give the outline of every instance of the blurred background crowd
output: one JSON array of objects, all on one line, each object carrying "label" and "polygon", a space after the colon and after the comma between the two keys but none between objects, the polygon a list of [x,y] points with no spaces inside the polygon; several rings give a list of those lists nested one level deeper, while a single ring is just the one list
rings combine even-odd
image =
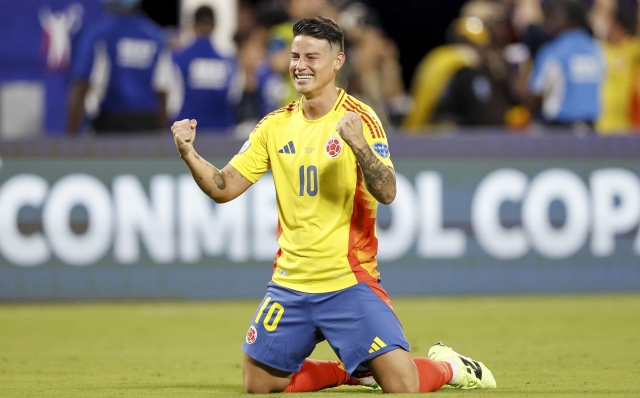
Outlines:
[{"label": "blurred background crowd", "polygon": [[[383,16],[366,0],[237,0],[232,46],[221,47],[212,39],[224,16],[213,6],[204,3],[192,9],[181,29],[164,30],[141,9],[141,0],[101,0],[104,13],[97,21],[79,28],[66,62],[61,52],[48,51],[47,65],[68,64],[63,133],[72,134],[156,133],[167,130],[173,120],[185,118],[197,119],[200,133],[246,136],[262,117],[298,98],[289,78],[289,50],[294,22],[300,19],[320,15],[336,20],[345,30],[347,62],[338,77],[338,85],[374,108],[386,129],[393,134],[423,134],[488,131],[527,134],[543,131],[565,131],[581,134],[629,134],[640,132],[640,47],[638,23],[638,0],[470,0],[461,5],[458,16],[448,23],[445,42],[431,49],[414,48],[422,59],[407,79],[399,44],[383,29]],[[74,33],[73,11],[70,6],[64,14],[48,16],[59,28]],[[4,112],[2,118],[9,119],[20,112]],[[38,15],[44,30],[48,15]],[[425,25],[439,15],[425,16]]]}]

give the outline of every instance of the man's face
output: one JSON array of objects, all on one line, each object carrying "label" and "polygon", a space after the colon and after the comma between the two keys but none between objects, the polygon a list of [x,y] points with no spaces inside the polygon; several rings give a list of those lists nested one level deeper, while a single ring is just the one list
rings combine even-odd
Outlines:
[{"label": "man's face", "polygon": [[342,64],[344,55],[340,52],[336,45],[332,46],[325,40],[318,39],[308,36],[301,35],[295,37],[292,43],[290,65],[290,76],[297,91],[303,94],[309,94],[321,89],[334,82],[336,72],[339,70]]}]

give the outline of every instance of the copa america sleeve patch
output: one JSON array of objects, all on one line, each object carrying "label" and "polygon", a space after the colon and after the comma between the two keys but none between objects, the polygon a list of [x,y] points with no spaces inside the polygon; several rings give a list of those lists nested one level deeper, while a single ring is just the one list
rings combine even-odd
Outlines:
[{"label": "copa america sleeve patch", "polygon": [[242,154],[244,152],[250,147],[251,143],[249,139],[247,139],[239,151],[238,154]]},{"label": "copa america sleeve patch", "polygon": [[381,142],[376,142],[372,144],[372,148],[377,154],[383,158],[388,158],[389,156],[389,151],[388,147],[385,143]]}]

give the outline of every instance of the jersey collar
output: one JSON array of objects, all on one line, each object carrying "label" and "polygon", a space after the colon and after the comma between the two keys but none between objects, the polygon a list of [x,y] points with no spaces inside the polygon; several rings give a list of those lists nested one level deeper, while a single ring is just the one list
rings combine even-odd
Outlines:
[{"label": "jersey collar", "polygon": [[334,104],[332,110],[332,111],[336,112],[341,110],[343,104],[347,97],[346,91],[340,88],[338,88],[339,92],[339,95],[337,100]]}]

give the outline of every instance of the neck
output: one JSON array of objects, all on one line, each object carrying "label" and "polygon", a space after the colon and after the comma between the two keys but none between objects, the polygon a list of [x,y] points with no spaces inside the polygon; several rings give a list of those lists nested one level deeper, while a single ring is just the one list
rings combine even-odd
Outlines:
[{"label": "neck", "polygon": [[330,112],[338,97],[339,90],[334,85],[330,85],[324,88],[323,88],[321,92],[304,94],[302,104],[302,110],[305,117],[310,120],[315,120],[320,118]]},{"label": "neck", "polygon": [[615,45],[619,45],[626,39],[628,35],[626,31],[625,30],[614,25],[610,29],[608,33],[608,37],[607,38],[609,42]]},{"label": "neck", "polygon": [[210,37],[213,32],[213,28],[208,26],[204,26],[196,24],[194,27],[194,32],[196,36],[201,37]]}]

